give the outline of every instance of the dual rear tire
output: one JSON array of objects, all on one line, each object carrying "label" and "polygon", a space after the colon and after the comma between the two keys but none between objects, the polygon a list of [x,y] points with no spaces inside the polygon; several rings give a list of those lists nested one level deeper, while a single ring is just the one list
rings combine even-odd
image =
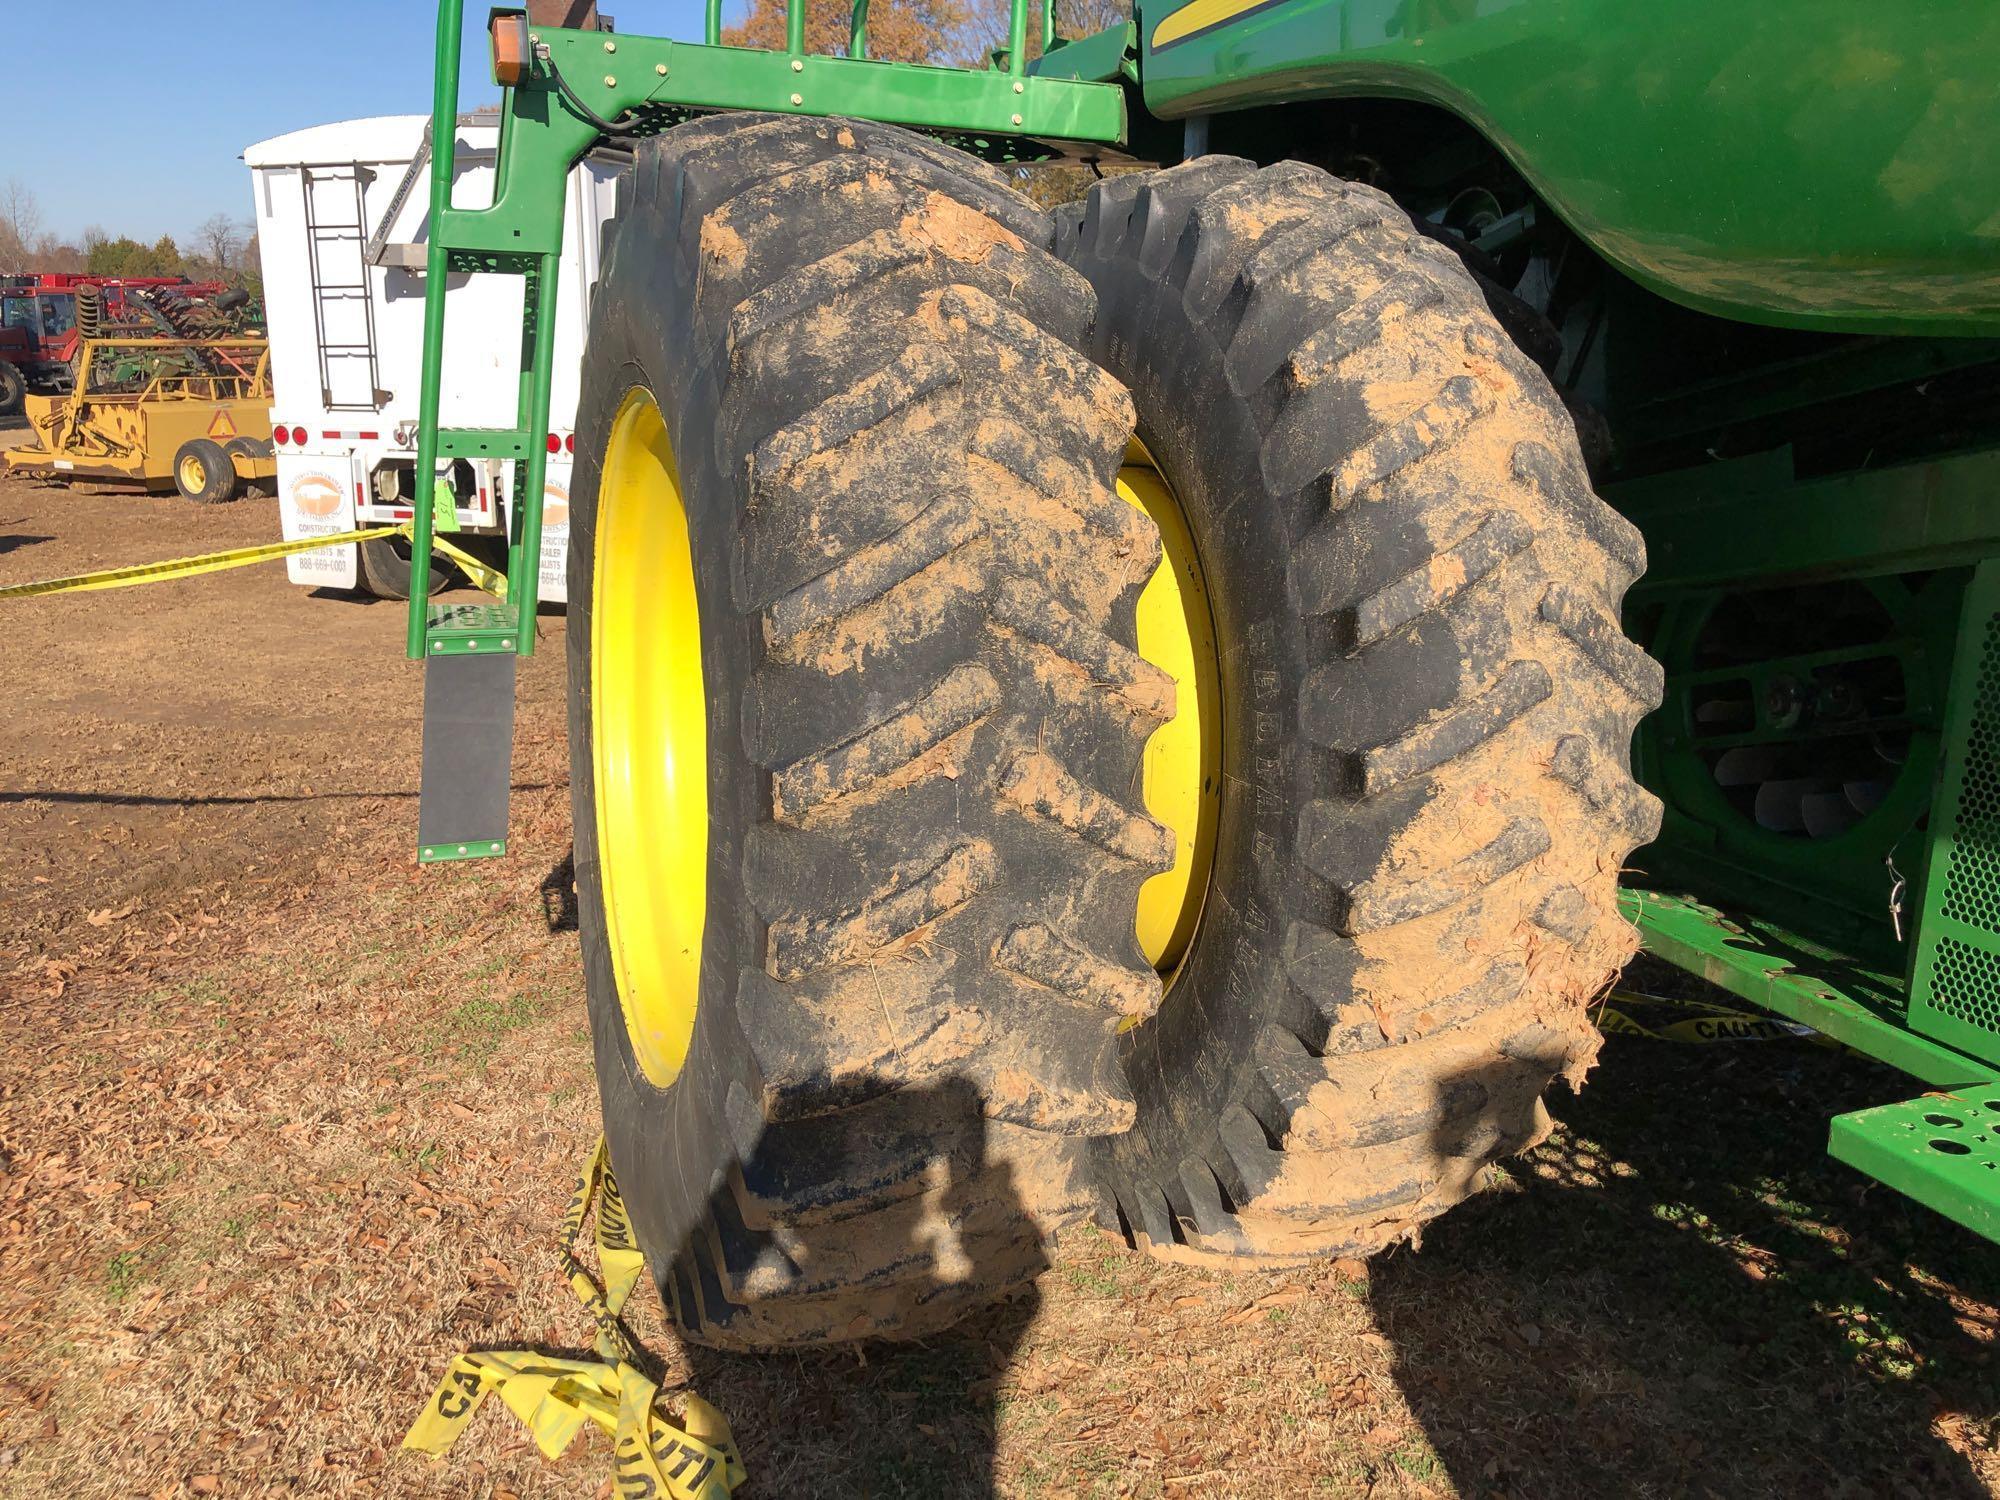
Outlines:
[{"label": "dual rear tire", "polygon": [[1466,1192],[1487,1160],[1539,1137],[1548,1080],[1580,1077],[1595,1047],[1583,1003],[1631,947],[1612,898],[1616,869],[1653,814],[1625,772],[1625,743],[1656,674],[1616,631],[1617,596],[1642,563],[1636,536],[1590,493],[1561,404],[1494,326],[1470,280],[1381,198],[1308,169],[1216,160],[1106,183],[1058,228],[987,166],[901,130],[853,121],[729,115],[684,126],[643,146],[607,236],[579,403],[569,576],[572,778],[582,941],[605,1123],[624,1198],[679,1323],[699,1341],[750,1347],[930,1331],[1038,1271],[1050,1234],[1089,1215],[1160,1254],[1279,1261],[1392,1243]]},{"label": "dual rear tire", "polygon": [[201,504],[220,504],[234,500],[239,493],[240,482],[231,457],[222,444],[206,437],[186,441],[176,453],[173,472],[176,489],[183,498]]}]

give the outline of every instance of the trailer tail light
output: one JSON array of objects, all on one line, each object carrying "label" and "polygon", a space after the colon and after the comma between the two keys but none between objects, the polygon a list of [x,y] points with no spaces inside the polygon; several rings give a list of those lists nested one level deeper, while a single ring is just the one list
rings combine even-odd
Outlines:
[{"label": "trailer tail light", "polygon": [[563,447],[567,454],[573,455],[575,451],[575,438],[573,433],[565,435]]},{"label": "trailer tail light", "polygon": [[502,87],[515,87],[527,81],[530,69],[531,48],[527,17],[521,14],[493,16],[490,26],[494,81]]},{"label": "trailer tail light", "polygon": [[275,425],[272,431],[273,440],[276,445],[283,446],[289,442],[287,429],[281,425]]},{"label": "trailer tail light", "polygon": [[291,428],[291,441],[294,446],[303,446],[307,441],[308,435],[305,429],[299,425]]},{"label": "trailer tail light", "polygon": [[546,439],[546,451],[552,455],[559,454],[562,450],[562,442],[557,433],[549,432]]}]

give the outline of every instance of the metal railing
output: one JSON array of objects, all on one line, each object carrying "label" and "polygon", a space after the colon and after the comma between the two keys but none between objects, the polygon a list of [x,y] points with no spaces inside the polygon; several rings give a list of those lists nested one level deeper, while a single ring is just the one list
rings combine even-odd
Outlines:
[{"label": "metal railing", "polygon": [[[807,55],[805,0],[787,0],[785,51],[722,47],[722,0],[705,0],[705,47],[628,34],[585,42],[573,33],[529,31],[521,11],[496,10],[492,26],[512,25],[527,48],[522,78],[509,82],[491,205],[460,210],[451,205],[465,0],[439,0],[431,135],[430,210],[416,473],[430,476],[441,457],[509,459],[516,463],[507,591],[519,627],[508,637],[521,655],[533,651],[532,615],[538,595],[545,431],[564,204],[562,185],[577,156],[630,110],[653,106],[694,110],[800,108],[813,92],[813,113],[855,111],[913,128],[1096,142],[1124,139],[1124,95],[1115,85],[1031,74],[1028,47],[1031,2],[1039,8],[1043,52],[1057,43],[1054,0],[1011,0],[1006,49],[985,70],[905,64],[869,56],[868,0],[851,0],[847,58]],[[513,421],[507,428],[439,430],[447,274],[452,269],[520,274],[528,285],[520,384]],[[420,493],[415,509],[407,652],[426,656],[432,507]],[[614,72],[596,74],[598,48],[621,59]],[[567,80],[552,54],[566,51]]]},{"label": "metal railing", "polygon": [[[160,399],[244,399],[270,395],[268,342],[258,339],[109,338],[81,340],[74,390],[85,399],[137,402]],[[122,351],[150,364],[152,368],[111,378],[125,385],[143,377],[145,383],[134,389],[110,390],[95,385],[107,357]],[[160,365],[177,354],[217,356],[236,367],[228,371],[198,370],[162,370]],[[245,370],[230,354],[255,354],[251,369]]]},{"label": "metal railing", "polygon": [[[1011,0],[1007,49],[1007,72],[1016,77],[1025,75],[1027,60],[1028,0]],[[787,54],[798,59],[805,56],[806,11],[803,0],[788,0],[786,12]],[[867,23],[869,0],[852,0],[847,57],[867,61]],[[712,47],[722,45],[722,0],[706,0],[704,42]],[[1056,40],[1055,0],[1041,0],[1041,49],[1045,54]]]}]

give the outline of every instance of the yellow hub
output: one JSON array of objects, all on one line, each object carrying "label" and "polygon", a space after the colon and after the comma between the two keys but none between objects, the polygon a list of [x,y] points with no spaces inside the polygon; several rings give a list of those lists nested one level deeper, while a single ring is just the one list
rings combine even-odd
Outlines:
[{"label": "yellow hub", "polygon": [[1144,750],[1142,791],[1147,811],[1176,835],[1173,867],[1149,879],[1141,889],[1135,924],[1141,947],[1153,967],[1171,982],[1198,926],[1208,886],[1222,786],[1219,658],[1212,613],[1198,557],[1182,509],[1142,444],[1133,442],[1117,482],[1118,494],[1154,520],[1162,540],[1162,560],[1136,604],[1139,654],[1174,678],[1177,688],[1177,713],[1152,734]]},{"label": "yellow hub", "polygon": [[599,875],[614,977],[636,1060],[647,1079],[661,1088],[673,1082],[685,1061],[697,1009],[705,916],[708,849],[706,719],[699,613],[688,523],[671,444],[660,410],[649,392],[633,390],[613,421],[602,467],[593,566],[590,693]]},{"label": "yellow hub", "polygon": [[207,478],[206,471],[199,458],[192,453],[180,459],[179,479],[182,486],[189,493],[199,494],[205,487]]}]

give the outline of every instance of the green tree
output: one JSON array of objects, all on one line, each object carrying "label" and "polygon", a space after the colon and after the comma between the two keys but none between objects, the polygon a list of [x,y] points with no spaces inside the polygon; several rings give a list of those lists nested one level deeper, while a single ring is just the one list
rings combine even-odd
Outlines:
[{"label": "green tree", "polygon": [[127,236],[120,236],[116,239],[102,238],[89,243],[87,254],[87,270],[92,275],[119,276],[143,274],[136,269],[137,261],[148,253],[147,248]]}]

